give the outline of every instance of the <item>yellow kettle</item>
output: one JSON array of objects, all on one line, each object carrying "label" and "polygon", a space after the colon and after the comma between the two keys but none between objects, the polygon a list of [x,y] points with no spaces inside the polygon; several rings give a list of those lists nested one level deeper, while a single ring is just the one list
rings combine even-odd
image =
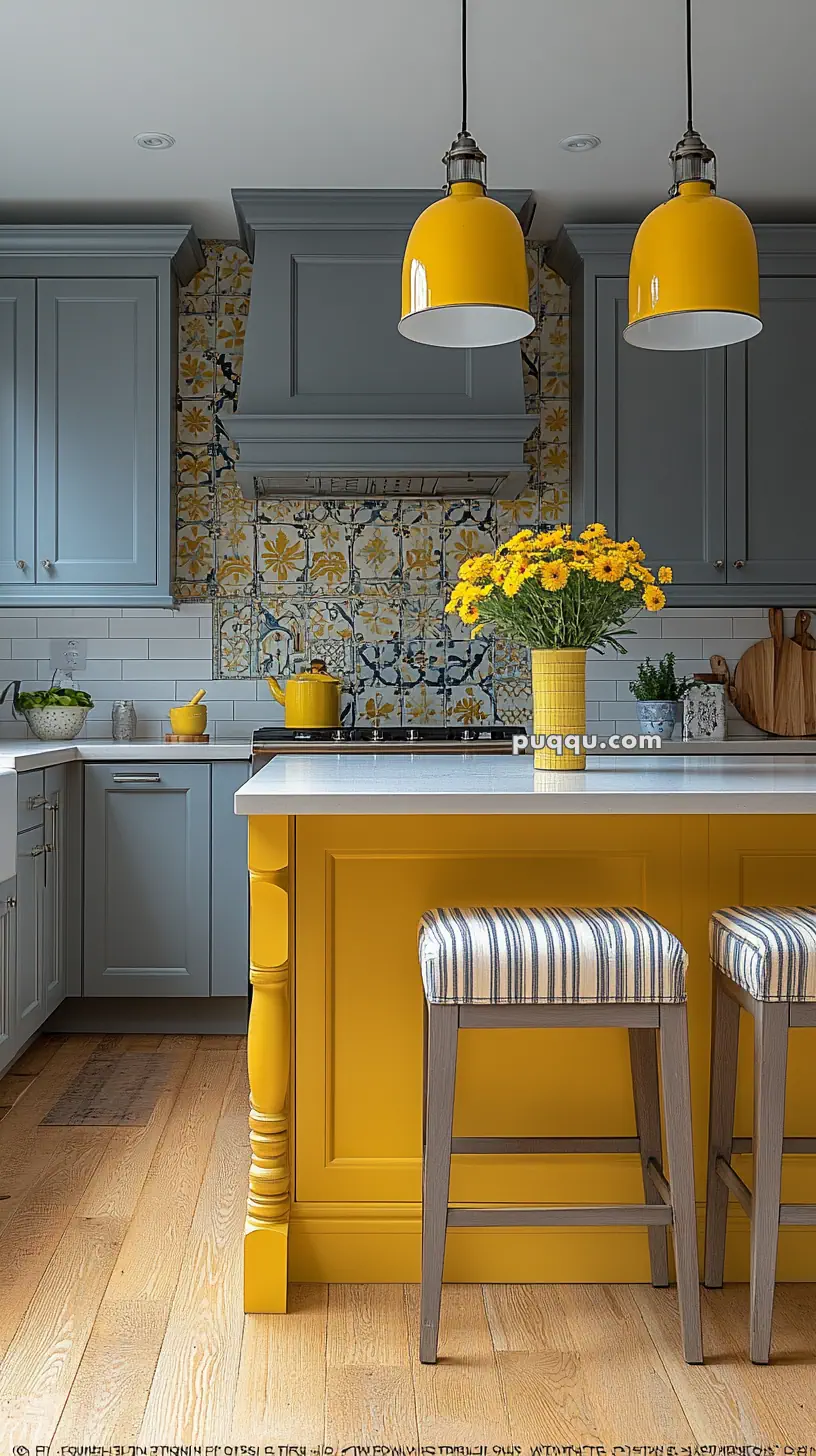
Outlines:
[{"label": "yellow kettle", "polygon": [[325,660],[313,659],[309,670],[292,676],[287,680],[284,691],[274,677],[267,677],[266,681],[273,696],[285,709],[285,726],[291,728],[328,728],[340,726],[340,698],[342,681],[327,672]]}]

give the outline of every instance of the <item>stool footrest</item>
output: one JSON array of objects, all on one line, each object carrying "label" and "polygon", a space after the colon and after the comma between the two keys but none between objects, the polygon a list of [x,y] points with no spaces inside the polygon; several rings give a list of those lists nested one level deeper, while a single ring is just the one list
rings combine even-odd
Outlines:
[{"label": "stool footrest", "polygon": [[734,1170],[725,1158],[718,1156],[715,1165],[717,1175],[741,1205],[750,1220],[752,1214],[753,1196],[749,1188]]},{"label": "stool footrest", "polygon": [[816,1204],[780,1204],[780,1224],[812,1226],[816,1226]]},{"label": "stool footrest", "polygon": [[610,1153],[639,1152],[640,1146],[638,1137],[453,1137],[451,1143],[451,1151],[455,1154],[497,1154],[570,1153]]},{"label": "stool footrest", "polygon": [[672,1221],[672,1209],[662,1204],[639,1204],[635,1205],[590,1205],[569,1207],[472,1208],[448,1208],[446,1225],[450,1228],[462,1227],[569,1226],[614,1226],[670,1225]]},{"label": "stool footrest", "polygon": [[672,1200],[670,1186],[661,1169],[653,1158],[647,1160],[646,1171],[651,1182],[659,1194],[664,1204],[671,1207]]},{"label": "stool footrest", "polygon": [[[816,1153],[816,1137],[784,1137],[783,1142],[783,1154],[811,1154]],[[753,1137],[735,1137],[732,1141],[732,1155],[743,1154],[751,1154],[753,1147]]]}]

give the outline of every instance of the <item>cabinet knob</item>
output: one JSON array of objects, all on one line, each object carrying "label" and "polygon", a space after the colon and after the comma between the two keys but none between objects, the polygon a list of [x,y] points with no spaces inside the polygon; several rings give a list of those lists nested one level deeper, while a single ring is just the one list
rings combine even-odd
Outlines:
[{"label": "cabinet knob", "polygon": [[46,570],[51,572],[54,568],[53,563],[49,558],[43,558],[41,562],[42,567]]},{"label": "cabinet knob", "polygon": [[16,564],[17,569],[23,571],[27,569],[27,565],[26,561],[22,559],[18,559],[15,564]]},{"label": "cabinet knob", "polygon": [[16,898],[12,896],[7,898],[6,903],[8,910],[12,910],[16,908],[17,902]]},{"label": "cabinet knob", "polygon": [[717,559],[714,563],[715,568],[719,570],[723,569],[725,564],[723,559]]},{"label": "cabinet knob", "polygon": [[745,563],[743,559],[737,559],[732,563],[736,569],[740,569],[744,567]]}]

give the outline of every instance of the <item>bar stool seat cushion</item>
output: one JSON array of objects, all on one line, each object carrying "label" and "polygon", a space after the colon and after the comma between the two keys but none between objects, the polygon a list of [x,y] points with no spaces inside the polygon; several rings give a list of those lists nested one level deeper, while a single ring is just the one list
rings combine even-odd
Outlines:
[{"label": "bar stool seat cushion", "polygon": [[712,915],[709,925],[710,959],[719,970],[758,1000],[799,1002],[816,1000],[816,908],[810,907],[739,907],[724,908]]},{"label": "bar stool seat cushion", "polygon": [[647,1003],[684,1001],[687,955],[679,939],[639,909],[555,908],[480,908],[439,908],[423,914],[419,929],[419,954],[426,1000],[441,1004],[506,1004]]}]

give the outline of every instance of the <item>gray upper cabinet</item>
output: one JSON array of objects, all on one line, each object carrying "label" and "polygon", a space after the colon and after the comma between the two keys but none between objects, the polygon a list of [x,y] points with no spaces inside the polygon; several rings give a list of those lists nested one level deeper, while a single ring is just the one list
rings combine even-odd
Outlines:
[{"label": "gray upper cabinet", "polygon": [[593,225],[563,229],[550,252],[550,263],[571,283],[571,406],[573,517],[576,528],[599,518],[618,536],[638,536],[652,561],[671,563],[676,571],[671,603],[705,605],[800,605],[812,599],[816,578],[816,556],[805,548],[816,532],[816,505],[810,437],[812,340],[816,329],[816,228],[805,226],[763,226],[756,228],[760,255],[762,332],[748,343],[722,350],[663,353],[633,348],[621,338],[627,315],[627,276],[634,226]]},{"label": "gray upper cabinet", "polygon": [[32,227],[0,227],[0,605],[170,605],[171,599],[171,484],[173,478],[177,287],[204,265],[200,245],[186,226]]},{"label": "gray upper cabinet", "polygon": [[88,765],[85,772],[85,895],[83,988],[85,996],[209,996],[210,987],[210,766],[203,764],[164,764]]},{"label": "gray upper cabinet", "polygon": [[36,284],[30,279],[0,278],[0,589],[33,581],[35,568],[35,342]]},{"label": "gray upper cabinet", "polygon": [[37,582],[58,592],[66,586],[137,587],[157,589],[159,582],[158,536],[157,287],[156,279],[69,279],[38,280],[37,478]]}]

